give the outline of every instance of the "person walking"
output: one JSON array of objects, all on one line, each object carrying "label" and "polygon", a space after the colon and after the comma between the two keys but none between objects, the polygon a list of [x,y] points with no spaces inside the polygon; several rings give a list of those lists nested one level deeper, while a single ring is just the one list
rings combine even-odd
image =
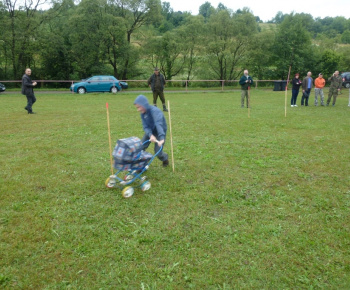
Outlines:
[{"label": "person walking", "polygon": [[148,80],[148,86],[152,89],[153,95],[153,105],[157,107],[157,101],[158,95],[161,100],[163,107],[163,111],[167,112],[168,111],[165,104],[164,89],[164,87],[166,83],[164,76],[160,73],[158,68],[156,67],[155,66],[154,72]]},{"label": "person walking", "polygon": [[[151,106],[148,102],[147,97],[140,95],[135,99],[134,104],[140,114],[144,131],[145,133],[142,139],[142,143],[144,143],[148,140],[155,144],[154,150],[155,155],[165,143],[167,130],[167,126],[166,121],[164,115],[160,109],[155,106]],[[168,155],[162,150],[157,156],[162,162],[164,167],[169,165]],[[150,144],[148,141],[146,144],[144,144],[142,149],[144,150],[148,148]]]},{"label": "person walking", "polygon": [[30,68],[25,69],[25,73],[22,77],[22,88],[21,93],[26,96],[27,100],[27,104],[25,108],[23,109],[27,110],[28,114],[36,114],[32,111],[32,107],[35,102],[36,102],[36,98],[34,94],[33,87],[37,85],[37,82],[33,82],[30,77],[32,72]]},{"label": "person walking", "polygon": [[300,79],[299,78],[299,73],[296,73],[295,76],[292,81],[292,94],[291,103],[291,107],[297,107],[296,103],[298,94],[299,94],[299,90],[302,83]]},{"label": "person walking", "polygon": [[247,104],[247,108],[250,108],[250,96],[248,91],[252,85],[253,83],[253,79],[249,76],[248,71],[249,70],[244,70],[244,74],[240,79],[239,83],[241,86],[241,108],[244,108],[244,100],[246,99]]},{"label": "person walking", "polygon": [[339,71],[335,71],[333,75],[328,79],[331,83],[330,85],[328,97],[327,101],[327,105],[328,107],[333,95],[333,99],[332,106],[335,106],[336,100],[337,97],[340,91],[342,84],[342,78],[339,74]]},{"label": "person walking", "polygon": [[304,102],[305,102],[305,106],[308,106],[308,102],[311,91],[313,84],[312,73],[310,72],[308,72],[306,77],[303,79],[302,86],[302,91],[303,93],[301,101],[301,106],[304,106]]},{"label": "person walking", "polygon": [[326,83],[325,79],[323,77],[322,73],[319,73],[318,79],[317,77],[314,82],[315,86],[315,106],[318,106],[318,95],[320,95],[321,106],[324,106],[324,96],[323,89]]}]

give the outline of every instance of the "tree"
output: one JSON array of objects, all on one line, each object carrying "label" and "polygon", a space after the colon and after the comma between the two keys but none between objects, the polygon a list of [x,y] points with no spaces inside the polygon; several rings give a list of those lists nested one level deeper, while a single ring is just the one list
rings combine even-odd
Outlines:
[{"label": "tree", "polygon": [[5,41],[7,39],[9,39],[8,32],[7,27],[8,29],[8,18],[6,9],[5,5],[1,2],[0,3],[0,32],[1,30],[0,39],[0,79],[6,79],[9,65],[9,61],[10,57],[9,54],[8,47]]},{"label": "tree", "polygon": [[341,47],[340,51],[339,49],[339,54],[340,58],[338,70],[342,72],[346,71],[350,71],[350,47],[348,46],[343,46],[345,47]]},{"label": "tree", "polygon": [[183,54],[184,48],[184,44],[181,40],[180,35],[178,29],[170,32],[166,32],[163,36],[151,39],[148,44],[149,58],[151,63],[153,67],[159,67],[161,72],[162,72],[167,80],[171,80],[175,76],[179,74],[183,69],[186,62],[186,54]]},{"label": "tree", "polygon": [[[113,12],[115,16],[120,16],[125,20],[126,30],[126,39],[129,44],[129,47],[131,47],[131,37],[133,33],[146,24],[150,24],[155,22],[159,22],[161,15],[161,7],[160,0],[111,0],[110,2],[115,8]],[[121,79],[127,79],[128,75],[128,69],[131,61],[130,56],[132,55],[127,52],[124,55],[125,58],[123,67],[123,71],[121,75]]]},{"label": "tree", "polygon": [[276,68],[276,77],[282,79],[286,79],[289,71],[289,67],[292,66],[294,70],[302,70],[304,66],[303,63],[304,60],[311,57],[311,55],[307,53],[307,51],[311,44],[311,37],[307,30],[306,30],[300,17],[295,16],[293,13],[289,15],[286,15],[282,23],[278,26],[273,48],[273,62]]},{"label": "tree", "polygon": [[211,15],[215,14],[215,8],[212,6],[210,2],[206,2],[200,6],[199,9],[199,14],[203,16],[205,20],[205,22],[209,22],[208,21],[211,16]]},{"label": "tree", "polygon": [[185,24],[179,30],[179,34],[182,41],[184,45],[184,52],[183,52],[186,56],[186,61],[185,66],[187,75],[186,79],[190,80],[191,76],[200,56],[201,49],[203,45],[204,35],[204,18],[200,15],[196,16],[192,16],[188,18]]},{"label": "tree", "polygon": [[342,43],[346,44],[350,44],[350,30],[345,30],[347,31],[344,31],[341,37],[341,39]]},{"label": "tree", "polygon": [[250,44],[248,53],[244,60],[245,65],[249,70],[250,74],[254,75],[258,79],[262,80],[263,79],[267,79],[271,78],[271,62],[275,33],[275,32],[270,30],[266,30],[262,32],[253,36],[253,40]]},{"label": "tree", "polygon": [[169,2],[162,2],[162,7],[161,12],[162,16],[166,19],[164,20],[170,20],[171,17],[174,11],[173,10],[171,7]]},{"label": "tree", "polygon": [[218,11],[225,10],[229,10],[225,5],[220,2],[218,5],[216,10]]},{"label": "tree", "polygon": [[324,75],[332,75],[333,72],[338,69],[338,65],[340,60],[340,58],[339,54],[335,52],[330,50],[327,50],[323,53],[321,61],[322,65],[322,71]]},{"label": "tree", "polygon": [[6,47],[10,54],[10,60],[12,64],[13,76],[14,79],[19,78],[24,71],[25,67],[31,66],[34,62],[34,58],[37,33],[39,26],[43,23],[44,19],[41,15],[37,13],[38,7],[46,2],[46,0],[25,1],[23,6],[18,4],[16,0],[5,0],[5,4],[7,12],[7,16],[4,22],[5,30],[6,31],[4,40]]},{"label": "tree", "polygon": [[276,15],[272,20],[273,23],[280,24],[282,23],[287,14],[283,14],[283,12],[279,11],[278,11]]},{"label": "tree", "polygon": [[113,75],[117,78],[123,79],[123,73],[129,69],[124,67],[126,59],[131,63],[131,55],[136,53],[132,46],[130,44],[125,37],[126,33],[127,33],[124,19],[110,14],[106,14],[103,22],[101,28],[101,33],[103,37],[103,42],[101,46],[101,59],[106,60],[108,64],[112,66],[113,70]]},{"label": "tree", "polygon": [[257,25],[254,16],[250,13],[236,14],[230,15],[228,11],[222,10],[210,18],[207,27],[207,35],[206,44],[207,60],[212,73],[212,77],[221,80],[231,80],[237,78],[242,71],[241,66],[244,65],[243,60],[247,53],[249,45],[252,40],[252,36],[257,33]]},{"label": "tree", "polygon": [[40,27],[37,39],[39,48],[40,60],[40,72],[46,79],[67,80],[79,78],[77,77],[81,77],[75,74],[72,65],[74,57],[70,40],[70,34],[71,30],[69,26],[69,20],[75,12],[76,8],[72,0],[65,0],[59,3],[55,3],[53,7],[47,11],[43,12],[44,16],[53,14],[55,17],[50,16],[46,22]]},{"label": "tree", "polygon": [[347,23],[347,19],[344,17],[339,17],[339,16],[334,18],[332,23],[331,25],[331,29],[333,29],[337,31],[337,33],[341,34],[346,30],[348,26]]},{"label": "tree", "polygon": [[104,38],[103,30],[102,30],[104,19],[104,11],[103,0],[85,0],[80,3],[75,12],[70,18],[68,24],[70,29],[69,38],[71,45],[71,49],[74,56],[72,64],[74,70],[82,77],[87,77],[95,73],[100,72],[103,65],[100,61],[100,51]]}]

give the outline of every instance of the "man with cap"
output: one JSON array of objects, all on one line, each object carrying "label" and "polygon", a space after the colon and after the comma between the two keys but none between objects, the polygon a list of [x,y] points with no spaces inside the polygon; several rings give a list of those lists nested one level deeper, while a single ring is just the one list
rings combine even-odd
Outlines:
[{"label": "man with cap", "polygon": [[164,91],[164,87],[166,83],[164,76],[160,73],[158,68],[156,67],[155,66],[154,72],[148,80],[148,86],[152,89],[153,95],[153,105],[157,107],[157,101],[158,95],[161,100],[163,107],[163,111],[168,111],[165,104]]},{"label": "man with cap", "polygon": [[335,73],[327,80],[331,81],[327,102],[327,105],[328,107],[332,97],[333,95],[333,100],[332,105],[335,106],[336,100],[337,97],[340,91],[342,84],[342,78],[339,74],[339,71],[335,71]]},{"label": "man with cap", "polygon": [[[142,139],[142,143],[148,140],[155,144],[154,149],[155,154],[159,151],[161,146],[165,147],[164,146],[166,137],[167,127],[166,121],[164,115],[160,109],[155,106],[151,106],[148,102],[147,97],[140,95],[135,99],[134,104],[140,114],[144,131],[145,133]],[[163,163],[164,167],[168,166],[169,162],[168,159],[168,155],[162,150],[157,156]],[[150,143],[149,142],[143,146],[143,150],[147,149]]]},{"label": "man with cap", "polygon": [[318,79],[317,77],[314,82],[315,86],[315,106],[318,106],[318,95],[320,95],[321,105],[322,106],[324,106],[324,96],[323,89],[325,85],[326,82],[324,78],[323,77],[322,73],[319,73]]}]

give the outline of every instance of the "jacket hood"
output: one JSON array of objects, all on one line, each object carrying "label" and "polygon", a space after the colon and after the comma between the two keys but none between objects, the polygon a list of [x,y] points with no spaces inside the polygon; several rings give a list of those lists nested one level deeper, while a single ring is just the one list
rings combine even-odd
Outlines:
[{"label": "jacket hood", "polygon": [[139,95],[135,100],[134,102],[134,106],[136,104],[141,106],[145,108],[147,111],[149,107],[148,99],[143,95]]}]

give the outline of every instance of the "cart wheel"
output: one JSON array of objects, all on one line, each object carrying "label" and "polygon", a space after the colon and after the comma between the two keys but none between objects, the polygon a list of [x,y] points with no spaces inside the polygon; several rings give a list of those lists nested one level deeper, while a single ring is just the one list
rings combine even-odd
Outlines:
[{"label": "cart wheel", "polygon": [[128,174],[124,176],[124,181],[129,181],[133,179],[135,177],[131,174]]},{"label": "cart wheel", "polygon": [[151,183],[148,181],[144,182],[141,186],[141,190],[143,191],[146,191],[150,189],[151,187]]},{"label": "cart wheel", "polygon": [[106,187],[109,188],[114,188],[116,184],[115,179],[110,177],[108,177],[105,182]]},{"label": "cart wheel", "polygon": [[134,193],[134,188],[129,186],[127,187],[125,187],[122,191],[122,195],[124,198],[128,198],[132,196]]}]

